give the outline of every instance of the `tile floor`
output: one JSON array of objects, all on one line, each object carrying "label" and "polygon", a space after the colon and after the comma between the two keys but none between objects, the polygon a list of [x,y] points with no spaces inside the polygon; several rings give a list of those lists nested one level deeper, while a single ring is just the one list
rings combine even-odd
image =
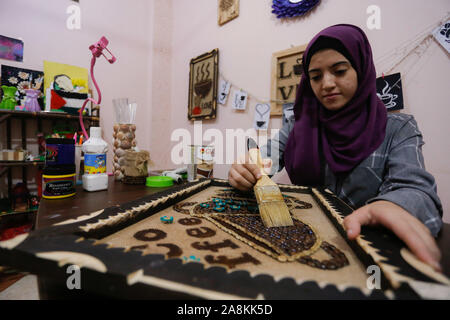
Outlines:
[{"label": "tile floor", "polygon": [[6,289],[0,292],[0,300],[40,300],[39,298],[37,278],[35,275],[27,275],[22,278]]}]

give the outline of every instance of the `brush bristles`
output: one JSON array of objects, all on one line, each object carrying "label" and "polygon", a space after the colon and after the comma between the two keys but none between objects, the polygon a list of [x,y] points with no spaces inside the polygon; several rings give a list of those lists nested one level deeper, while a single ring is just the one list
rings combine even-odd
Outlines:
[{"label": "brush bristles", "polygon": [[273,227],[292,226],[293,222],[289,211],[286,204],[284,202],[276,201],[271,202],[266,202],[259,205],[259,209],[261,217],[265,226],[268,227]]},{"label": "brush bristles", "polygon": [[271,227],[292,226],[293,224],[292,218],[280,190],[276,184],[274,185],[259,186],[254,188],[255,194],[258,204],[260,215],[266,227]]},{"label": "brush bristles", "polygon": [[265,226],[268,227],[273,227],[292,226],[293,224],[292,218],[283,197],[277,184],[270,179],[267,175],[263,175],[257,182],[254,188],[254,190],[258,205],[261,217]]}]

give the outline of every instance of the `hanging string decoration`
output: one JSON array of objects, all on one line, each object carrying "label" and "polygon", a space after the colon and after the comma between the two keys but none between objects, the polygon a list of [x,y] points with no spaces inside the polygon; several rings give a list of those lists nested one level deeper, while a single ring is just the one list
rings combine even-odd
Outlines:
[{"label": "hanging string decoration", "polygon": [[315,7],[321,0],[273,0],[272,11],[278,18],[286,18],[298,16],[302,16]]},{"label": "hanging string decoration", "polygon": [[[421,32],[412,38],[406,39],[398,44],[398,46],[375,60],[375,63],[379,76],[386,75],[403,70],[402,73],[402,78],[406,79],[408,75],[419,72],[418,61],[424,56],[426,52],[433,43],[433,32],[438,27],[444,25],[444,23],[450,19],[450,12],[447,12],[443,18],[427,27]],[[414,75],[408,78],[415,79],[415,75]]]}]

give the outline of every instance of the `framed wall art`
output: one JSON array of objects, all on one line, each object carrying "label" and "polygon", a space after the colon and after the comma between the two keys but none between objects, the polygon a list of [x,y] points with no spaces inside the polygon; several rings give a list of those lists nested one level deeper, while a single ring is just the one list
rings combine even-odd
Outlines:
[{"label": "framed wall art", "polygon": [[218,25],[222,25],[234,19],[239,16],[239,0],[218,0]]},{"label": "framed wall art", "polygon": [[303,45],[273,53],[272,58],[271,87],[271,116],[282,116],[283,108],[283,104],[295,102],[296,89],[300,81],[301,76],[303,72],[302,57],[307,45]]},{"label": "framed wall art", "polygon": [[2,59],[14,61],[19,62],[23,62],[24,48],[24,43],[22,40],[8,37],[1,35],[0,36],[0,59]]},{"label": "framed wall art", "polygon": [[1,65],[1,79],[0,84],[11,87],[16,87],[17,89],[16,96],[18,105],[24,105],[27,95],[26,90],[30,89],[34,89],[39,91],[37,98],[41,110],[45,108],[43,96],[44,96],[43,84],[44,78],[44,73],[41,71],[32,70],[28,69],[15,67],[6,65]]},{"label": "framed wall art", "polygon": [[189,89],[188,120],[201,120],[214,119],[216,116],[218,79],[218,48],[194,58],[191,59],[190,66]]},{"label": "framed wall art", "polygon": [[400,110],[404,108],[403,95],[402,89],[401,74],[396,72],[395,74],[383,76],[376,79],[377,95],[384,104],[388,111],[395,111]]}]

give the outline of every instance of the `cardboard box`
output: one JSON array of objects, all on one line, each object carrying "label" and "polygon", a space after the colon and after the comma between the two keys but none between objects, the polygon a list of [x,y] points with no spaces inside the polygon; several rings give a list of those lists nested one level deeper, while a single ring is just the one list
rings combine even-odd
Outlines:
[{"label": "cardboard box", "polygon": [[1,150],[0,153],[0,161],[24,161],[25,157],[25,152],[21,150],[20,151],[10,150]]}]

